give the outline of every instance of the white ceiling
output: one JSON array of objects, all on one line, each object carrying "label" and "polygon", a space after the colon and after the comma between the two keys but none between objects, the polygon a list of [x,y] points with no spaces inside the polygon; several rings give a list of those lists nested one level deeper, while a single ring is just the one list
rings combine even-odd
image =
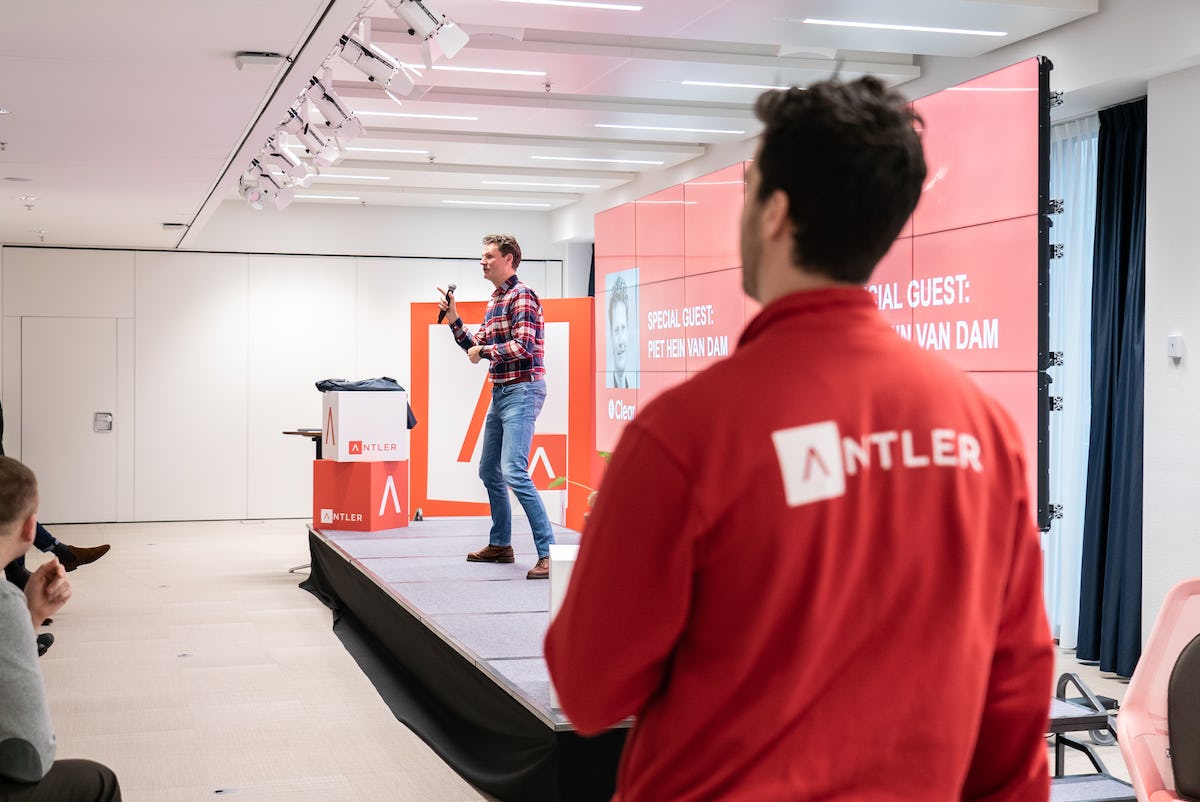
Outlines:
[{"label": "white ceiling", "polygon": [[[185,3],[156,0],[106,0],[102,3],[0,1],[0,108],[0,143],[0,243],[186,248],[187,228],[164,230],[163,223],[185,224],[198,232],[221,203],[237,197],[237,179],[321,67],[331,66],[335,91],[368,127],[352,147],[407,149],[420,153],[350,152],[302,193],[353,197],[359,200],[302,200],[298,203],[426,206],[535,204],[530,209],[557,209],[629,181],[640,171],[664,169],[703,155],[708,145],[735,142],[758,134],[751,106],[759,90],[687,86],[683,80],[774,85],[810,83],[840,71],[847,78],[871,72],[896,85],[919,77],[919,56],[976,56],[1096,12],[1097,0],[681,0],[615,0],[645,6],[637,12],[555,7],[498,0],[427,0],[428,8],[453,20],[472,37],[464,51],[434,66],[498,68],[544,72],[544,76],[499,75],[436,69],[423,71],[415,90],[398,105],[333,53],[338,37],[368,17],[374,44],[404,63],[421,63],[420,49],[384,0],[209,0]],[[1006,32],[996,37],[860,29],[804,24],[806,17]],[[234,68],[236,51],[278,52],[291,59],[276,66]],[[704,129],[706,133],[603,127],[612,125]],[[563,157],[625,159],[627,163],[561,161]],[[386,116],[397,113],[471,118],[450,119]]]}]

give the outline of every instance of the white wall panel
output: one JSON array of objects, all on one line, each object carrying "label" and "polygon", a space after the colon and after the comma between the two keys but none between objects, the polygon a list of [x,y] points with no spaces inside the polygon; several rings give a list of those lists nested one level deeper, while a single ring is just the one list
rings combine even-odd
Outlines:
[{"label": "white wall panel", "polygon": [[141,252],[137,254],[137,316],[135,336],[135,481],[134,513],[136,520],[239,519],[247,516],[247,256],[235,255]]},{"label": "white wall panel", "polygon": [[565,285],[563,289],[563,297],[586,297],[588,293],[588,287],[591,270],[593,243],[589,242],[572,242],[566,244],[566,261],[563,271]]},{"label": "white wall panel", "polygon": [[[1,252],[0,306],[9,311],[0,330],[0,394],[5,406],[5,445],[14,456],[21,454],[21,316],[116,317],[119,425],[129,435],[118,440],[117,471],[117,520],[234,519],[248,517],[304,517],[310,513],[312,443],[280,434],[284,429],[320,425],[320,396],[312,385],[318,378],[392,376],[408,387],[411,373],[410,303],[437,301],[436,288],[456,282],[461,300],[486,300],[493,289],[477,265],[478,230],[514,230],[527,250],[548,247],[516,224],[535,220],[544,229],[545,217],[479,221],[463,236],[448,231],[449,219],[438,215],[422,241],[473,255],[460,258],[327,257],[156,251],[104,251],[5,247]],[[531,258],[521,266],[521,277],[547,299],[561,295],[562,262]]]},{"label": "white wall panel", "polygon": [[[1200,473],[1200,423],[1194,411],[1200,406],[1200,327],[1196,311],[1200,306],[1200,270],[1196,270],[1200,251],[1200,231],[1195,224],[1200,208],[1194,188],[1200,180],[1200,162],[1196,158],[1195,132],[1200,125],[1200,109],[1194,101],[1200,91],[1200,68],[1193,68],[1149,81],[1148,101],[1144,398],[1142,639],[1146,638],[1169,589],[1178,581],[1200,575],[1200,532],[1195,509],[1195,489]],[[1185,355],[1178,362],[1167,355],[1167,336],[1181,333],[1185,340]]]},{"label": "white wall panel", "polygon": [[117,521],[135,521],[135,491],[136,371],[136,325],[133,319],[117,319],[117,405],[118,411],[116,484],[117,496]]},{"label": "white wall panel", "polygon": [[[95,317],[27,317],[22,319],[21,344],[21,370],[23,413],[22,430],[23,460],[38,476],[40,502],[39,519],[49,523],[111,522],[117,520],[117,439],[124,434],[124,419],[117,400],[117,319]],[[99,432],[94,425],[97,414],[108,414],[113,426]]]},{"label": "white wall panel", "polygon": [[3,265],[4,311],[5,316],[101,317],[116,318],[134,316],[134,251],[75,250],[27,248],[5,248]]},{"label": "white wall panel", "polygon": [[471,259],[464,259],[459,261],[459,267],[458,288],[456,292],[456,299],[466,301],[486,301],[495,289],[491,282],[484,278],[478,257]]},{"label": "white wall panel", "polygon": [[21,321],[19,317],[3,317],[3,375],[2,401],[4,420],[3,447],[7,455],[20,459],[22,451],[21,435],[22,409],[20,401],[21,383],[21,336]]},{"label": "white wall panel", "polygon": [[[518,275],[521,281],[533,289],[541,298],[558,297],[557,293],[553,296],[549,294],[547,282],[547,267],[544,261],[522,261],[518,269]],[[556,270],[559,264],[555,262]]]},{"label": "white wall panel", "polygon": [[249,350],[248,515],[253,518],[301,517],[311,514],[313,448],[309,440],[281,435],[285,429],[320,426],[321,396],[313,384],[324,378],[355,378],[356,354],[357,263],[354,258],[330,257],[250,256],[249,293],[250,317],[248,333]]},{"label": "white wall panel", "polygon": [[[553,261],[548,263],[544,260],[531,259],[522,262],[517,271],[521,281],[534,289],[543,298],[561,298],[561,281],[556,276],[561,273],[561,262]],[[457,284],[456,298],[465,301],[486,301],[491,295],[495,288],[483,275],[478,260],[457,260],[460,266]],[[557,274],[553,280],[547,277],[549,273]],[[432,300],[437,300],[436,291]]]},{"label": "white wall panel", "polygon": [[[7,378],[7,372],[11,367],[8,355],[8,345],[9,332],[8,319],[2,315],[4,294],[3,287],[3,267],[4,259],[12,250],[0,246],[0,405],[7,409],[7,403],[9,399],[9,387],[10,383]],[[0,439],[0,447],[4,443]],[[4,432],[0,432],[1,439]]]},{"label": "white wall panel", "polygon": [[188,245],[197,249],[268,253],[360,255],[364,256],[477,257],[483,234],[502,231],[517,236],[528,259],[564,259],[563,246],[550,238],[550,216],[548,212],[504,209],[431,208],[384,206],[339,206],[295,202],[282,213],[265,213],[249,208],[245,201],[232,199],[223,203]]},{"label": "white wall panel", "polygon": [[411,304],[415,302],[436,302],[438,298],[437,288],[445,289],[449,283],[458,281],[461,273],[461,262],[453,260],[430,260],[359,258],[358,263],[357,341],[357,369],[354,375],[345,377],[356,379],[384,376],[395,378],[403,387],[410,388],[411,372]]},{"label": "white wall panel", "polygon": [[563,261],[544,261],[545,279],[544,292],[540,293],[541,297],[552,298],[560,298],[567,297],[565,290],[566,279]]}]

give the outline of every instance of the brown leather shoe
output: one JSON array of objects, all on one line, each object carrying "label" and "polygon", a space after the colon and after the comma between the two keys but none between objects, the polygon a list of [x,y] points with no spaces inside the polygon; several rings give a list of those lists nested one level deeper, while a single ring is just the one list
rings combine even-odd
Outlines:
[{"label": "brown leather shoe", "polygon": [[515,559],[512,546],[495,546],[490,544],[479,551],[469,553],[466,561],[477,562],[504,563],[513,563]]},{"label": "brown leather shoe", "polygon": [[549,557],[540,557],[534,567],[527,572],[527,579],[533,580],[536,579],[549,579]]},{"label": "brown leather shoe", "polygon": [[61,560],[66,571],[73,571],[80,566],[92,563],[104,556],[111,549],[109,544],[93,547],[85,547],[67,546],[71,559]]}]

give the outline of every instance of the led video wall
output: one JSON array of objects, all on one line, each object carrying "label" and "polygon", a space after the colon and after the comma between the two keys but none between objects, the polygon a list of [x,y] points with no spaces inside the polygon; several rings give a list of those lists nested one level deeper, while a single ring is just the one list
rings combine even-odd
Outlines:
[{"label": "led video wall", "polygon": [[[1042,213],[1048,183],[1048,61],[1031,59],[913,102],[920,117],[928,174],[919,205],[868,284],[883,316],[901,336],[943,356],[969,374],[1004,405],[1023,433],[1029,477],[1041,524],[1046,527],[1046,343],[1048,226]],[[732,352],[743,328],[758,306],[741,291],[739,240],[745,165],[738,164],[596,215],[597,450],[612,451],[624,426],[655,396]]]}]

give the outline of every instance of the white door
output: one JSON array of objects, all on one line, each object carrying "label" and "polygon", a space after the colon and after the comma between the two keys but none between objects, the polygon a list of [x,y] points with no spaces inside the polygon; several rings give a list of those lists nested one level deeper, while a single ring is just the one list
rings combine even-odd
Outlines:
[{"label": "white door", "polygon": [[39,519],[49,523],[103,522],[117,520],[117,458],[116,429],[125,422],[116,419],[117,387],[117,320],[103,318],[22,318],[21,339],[21,458],[38,475],[40,502]]}]

